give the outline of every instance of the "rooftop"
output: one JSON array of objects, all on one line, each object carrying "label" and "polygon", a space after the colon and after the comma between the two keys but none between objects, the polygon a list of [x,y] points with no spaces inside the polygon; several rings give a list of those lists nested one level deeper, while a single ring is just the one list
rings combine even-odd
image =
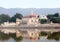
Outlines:
[{"label": "rooftop", "polygon": [[26,16],[23,17],[25,18],[36,17],[36,15],[34,14],[30,14]]}]

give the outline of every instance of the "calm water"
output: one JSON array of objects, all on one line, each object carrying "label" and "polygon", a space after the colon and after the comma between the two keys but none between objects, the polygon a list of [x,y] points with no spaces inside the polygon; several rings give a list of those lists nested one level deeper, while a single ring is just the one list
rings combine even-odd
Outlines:
[{"label": "calm water", "polygon": [[0,42],[58,42],[60,41],[52,40],[44,39],[34,40],[28,39],[24,39],[20,41],[17,41],[11,38],[8,40],[0,40]]},{"label": "calm water", "polygon": [[[41,37],[40,35],[40,39],[32,40],[34,39],[27,39],[20,36],[21,37],[17,38],[15,33],[11,34],[13,33],[7,34],[3,34],[5,33],[0,32],[0,42],[56,42],[60,42],[60,37],[59,39],[60,35],[60,32],[53,33],[49,36],[47,37],[51,39],[52,40],[49,40],[45,38],[41,38]],[[57,40],[58,41],[56,41],[56,40]]]}]

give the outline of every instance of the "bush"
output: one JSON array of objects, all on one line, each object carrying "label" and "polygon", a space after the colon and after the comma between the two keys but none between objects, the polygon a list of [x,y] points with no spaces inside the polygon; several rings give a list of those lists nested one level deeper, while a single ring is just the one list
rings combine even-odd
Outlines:
[{"label": "bush", "polygon": [[45,19],[39,19],[39,22],[42,24],[46,23],[48,21]]},{"label": "bush", "polygon": [[50,20],[54,23],[60,23],[60,17],[56,17],[58,18],[53,18]]}]

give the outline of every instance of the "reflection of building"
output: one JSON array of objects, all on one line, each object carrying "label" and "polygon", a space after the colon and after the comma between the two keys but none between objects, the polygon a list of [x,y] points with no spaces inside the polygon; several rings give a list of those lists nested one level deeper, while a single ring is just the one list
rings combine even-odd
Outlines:
[{"label": "reflection of building", "polygon": [[29,31],[28,32],[28,37],[31,39],[35,39],[39,37],[39,31],[37,30],[33,30],[35,31],[31,30]]}]

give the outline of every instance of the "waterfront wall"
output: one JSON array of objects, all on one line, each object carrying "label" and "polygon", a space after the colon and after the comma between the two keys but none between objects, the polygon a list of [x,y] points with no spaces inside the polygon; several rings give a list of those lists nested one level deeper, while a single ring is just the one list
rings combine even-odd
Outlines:
[{"label": "waterfront wall", "polygon": [[41,24],[39,25],[25,25],[13,26],[0,26],[0,29],[60,29],[60,24]]}]

